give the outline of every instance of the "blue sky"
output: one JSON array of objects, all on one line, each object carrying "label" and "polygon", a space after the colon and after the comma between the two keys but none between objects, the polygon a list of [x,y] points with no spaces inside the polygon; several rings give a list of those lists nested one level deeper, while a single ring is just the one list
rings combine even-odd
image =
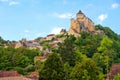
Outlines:
[{"label": "blue sky", "polygon": [[20,40],[21,38],[25,38],[29,40],[32,39],[34,39],[40,36],[44,37],[45,36],[48,34],[52,33],[56,33],[56,34],[61,30],[59,29],[64,28],[68,30],[70,26],[70,20],[71,18],[75,18],[76,13],[80,10],[88,17],[96,24],[101,24],[104,26],[108,26],[115,32],[119,34],[120,34],[120,0],[0,0],[0,36],[1,36],[6,40]]}]

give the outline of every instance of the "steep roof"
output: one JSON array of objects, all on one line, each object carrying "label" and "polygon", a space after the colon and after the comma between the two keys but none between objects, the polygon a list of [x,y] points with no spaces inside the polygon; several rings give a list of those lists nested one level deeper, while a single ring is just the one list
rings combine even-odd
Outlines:
[{"label": "steep roof", "polygon": [[83,13],[80,9],[79,12],[76,14],[83,14]]}]

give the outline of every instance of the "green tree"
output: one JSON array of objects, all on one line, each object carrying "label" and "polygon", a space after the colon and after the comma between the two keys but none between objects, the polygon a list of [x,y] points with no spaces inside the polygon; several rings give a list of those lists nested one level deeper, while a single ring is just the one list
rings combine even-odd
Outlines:
[{"label": "green tree", "polygon": [[30,72],[30,71],[34,71],[34,57],[38,55],[38,50],[31,50],[23,47],[16,49],[13,47],[10,46],[6,48],[2,47],[0,47],[0,70],[16,70],[20,73],[22,74],[26,74]]},{"label": "green tree", "polygon": [[0,36],[0,46],[5,46],[3,45],[7,43],[7,41],[6,41]]},{"label": "green tree", "polygon": [[96,51],[97,51],[97,48],[100,44],[101,39],[102,41],[102,35],[94,35],[87,32],[81,32],[81,36],[79,37],[77,38],[79,39],[76,39],[75,43],[77,47],[80,51],[81,53],[86,55],[86,56],[91,58]]},{"label": "green tree", "polygon": [[95,53],[93,57],[93,59],[96,63],[98,67],[99,66],[101,68],[102,68],[103,73],[106,74],[108,69],[109,68],[111,63],[110,64],[110,60],[109,56],[104,56],[99,53]]},{"label": "green tree", "polygon": [[101,42],[100,47],[98,47],[98,52],[105,53],[112,48],[113,42],[111,39],[105,36]]},{"label": "green tree", "polygon": [[108,73],[109,69],[112,64],[114,59],[116,56],[116,54],[113,47],[113,41],[109,38],[105,36],[101,42],[99,47],[98,48],[98,53],[102,54],[99,56],[101,56],[100,59],[101,57],[101,62],[104,62],[102,64],[104,65],[101,65],[103,69],[104,73]]},{"label": "green tree", "polygon": [[96,64],[93,60],[89,59],[84,60],[82,63],[77,63],[73,69],[70,75],[71,76],[71,80],[100,80],[100,76],[99,76],[101,72],[100,69],[101,68],[98,68]]},{"label": "green tree", "polygon": [[114,78],[113,80],[120,80],[120,74],[117,74]]},{"label": "green tree", "polygon": [[83,55],[79,50],[74,51],[76,52],[76,63],[79,63],[85,60],[87,57],[84,53]]},{"label": "green tree", "polygon": [[62,43],[57,44],[59,45],[58,52],[61,56],[63,61],[65,62],[63,63],[68,62],[70,66],[74,66],[75,64],[75,55],[76,57],[75,48],[75,43],[74,45],[75,37],[72,35],[67,35],[65,41]]},{"label": "green tree", "polygon": [[119,35],[118,35],[108,27],[104,27],[101,25],[95,25],[95,29],[98,30],[103,30],[105,34],[106,35],[110,38],[115,40],[118,41],[120,40],[120,39]]},{"label": "green tree", "polygon": [[68,80],[70,79],[70,74],[72,70],[73,67],[70,66],[68,62],[67,62],[63,64],[65,65],[64,66],[65,78],[63,79]]},{"label": "green tree", "polygon": [[63,80],[64,78],[64,69],[62,60],[58,54],[52,53],[53,54],[49,55],[48,59],[46,60],[44,64],[43,69],[40,70],[39,75],[40,73],[39,78],[41,80]]}]

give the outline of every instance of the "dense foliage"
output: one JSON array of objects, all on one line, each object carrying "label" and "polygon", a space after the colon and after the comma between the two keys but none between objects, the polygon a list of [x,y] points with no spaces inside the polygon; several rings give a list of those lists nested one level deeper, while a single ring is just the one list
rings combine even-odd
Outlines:
[{"label": "dense foliage", "polygon": [[65,62],[67,62],[72,66],[76,65],[75,64],[75,44],[74,46],[75,37],[71,35],[69,36],[70,35],[66,35],[66,39],[65,39],[64,43],[59,43],[59,50],[58,51],[60,55],[61,53],[62,60]]},{"label": "dense foliage", "polygon": [[0,48],[0,70],[16,70],[20,73],[23,74],[27,74],[27,73],[35,70],[34,63],[34,57],[38,55],[38,51],[36,50],[31,50],[23,47],[16,49],[12,47],[5,48],[1,47]]},{"label": "dense foliage", "polygon": [[62,60],[59,55],[58,55],[54,53],[52,54],[51,54],[45,62],[43,67],[40,71],[40,74],[39,79],[42,80],[60,80],[64,79],[64,69]]},{"label": "dense foliage", "polygon": [[120,80],[120,74],[117,74],[114,78],[114,80]]},{"label": "dense foliage", "polygon": [[[59,47],[57,48],[53,48],[49,43],[53,41],[43,41],[39,43],[43,46],[43,50],[48,49],[46,48],[52,49],[52,51],[53,53],[48,56],[47,60],[43,61],[45,62],[40,61],[36,61],[38,62],[34,63],[34,57],[39,55],[38,50],[30,50],[26,48],[22,47],[17,49],[15,49],[12,47],[5,48],[1,47],[0,48],[0,70],[16,70],[21,73],[24,74],[25,74],[31,71],[35,71],[35,68],[38,72],[39,70],[39,79],[42,80],[104,80],[107,76],[109,73],[110,69],[113,64],[120,64],[120,35],[117,34],[113,32],[110,28],[101,26],[102,25],[97,25],[95,26],[96,30],[103,30],[104,34],[97,34],[97,35],[89,33],[90,32],[81,32],[79,37],[77,38],[76,38],[72,35],[57,35],[57,38],[62,38],[62,37],[66,38],[63,43],[58,43]],[[115,80],[119,80],[120,76],[119,74],[114,77]]]},{"label": "dense foliage", "polygon": [[[109,71],[113,63],[114,64],[120,64],[120,36],[113,32],[110,28],[101,26],[102,25],[96,25],[96,29],[103,30],[104,34],[100,34],[96,35],[86,32],[81,32],[80,34],[81,36],[77,38],[76,38],[72,35],[64,35],[66,38],[63,43],[58,43],[59,47],[57,50],[57,55],[61,55],[60,56],[63,62],[61,65],[61,68],[63,68],[62,65],[64,66],[64,77],[58,79],[65,80],[104,80],[107,75],[108,73],[109,75]],[[54,58],[50,60],[48,58],[43,65],[47,67],[48,68],[42,68],[40,74],[41,79],[39,80],[45,79],[49,77],[53,77],[52,80],[55,80],[56,77],[55,74],[53,74],[51,72],[53,70],[56,72],[55,67],[54,70],[52,67],[56,65],[59,61],[58,60],[54,60]],[[119,80],[119,75],[116,75],[115,78],[115,80]],[[60,66],[60,64],[59,66],[58,64],[58,70]],[[44,78],[42,77],[41,76],[42,75],[44,75]],[[44,74],[41,72],[45,71]],[[50,74],[46,76],[49,72]],[[46,70],[49,69],[51,69],[51,71],[50,70]],[[55,51],[54,53],[56,53]],[[50,55],[49,57],[51,57]],[[63,72],[62,70],[61,72]],[[54,77],[52,76],[54,75]],[[63,76],[62,74],[61,76]],[[46,79],[48,80],[50,79]],[[49,65],[51,66],[48,66]]]},{"label": "dense foliage", "polygon": [[8,42],[6,41],[5,41],[0,35],[0,46],[2,46]]}]

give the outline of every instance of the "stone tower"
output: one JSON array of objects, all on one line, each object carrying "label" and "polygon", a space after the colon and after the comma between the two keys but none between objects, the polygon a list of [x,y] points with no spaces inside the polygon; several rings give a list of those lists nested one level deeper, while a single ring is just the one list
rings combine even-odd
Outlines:
[{"label": "stone tower", "polygon": [[93,20],[91,20],[87,17],[83,14],[85,13],[82,13],[81,9],[76,15],[76,19],[71,18],[73,19],[71,19],[70,28],[68,32],[70,34],[72,34],[76,36],[77,37],[81,31],[92,32],[96,31],[95,30],[94,27],[94,23],[91,21]]}]

